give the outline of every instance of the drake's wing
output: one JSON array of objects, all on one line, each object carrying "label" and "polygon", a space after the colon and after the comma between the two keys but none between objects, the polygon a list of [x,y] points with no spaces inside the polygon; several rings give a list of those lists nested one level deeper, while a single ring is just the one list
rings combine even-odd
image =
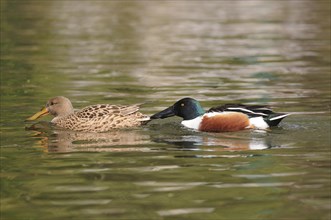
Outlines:
[{"label": "drake's wing", "polygon": [[234,104],[227,104],[223,105],[210,108],[207,112],[222,112],[229,111],[240,112],[246,114],[251,117],[263,116],[267,116],[274,113],[268,106],[262,105],[252,105]]}]

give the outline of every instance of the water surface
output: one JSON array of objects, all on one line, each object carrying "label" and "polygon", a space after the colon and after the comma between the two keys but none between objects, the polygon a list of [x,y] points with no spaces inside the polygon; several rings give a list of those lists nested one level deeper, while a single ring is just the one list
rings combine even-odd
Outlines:
[{"label": "water surface", "polygon": [[[330,160],[330,1],[203,1],[168,1],[164,2],[136,1],[28,1],[1,1],[1,217],[7,219],[249,219],[330,219]],[[194,132],[181,127],[179,117],[154,121],[143,127],[98,134],[71,132],[53,128],[47,123],[51,118],[44,118],[39,124],[24,123],[24,119],[40,109],[48,98],[59,95],[69,96],[76,108],[98,103],[126,104],[143,103],[142,112],[152,114],[169,106],[182,97],[190,96],[200,100],[205,108],[227,103],[265,104],[273,106],[276,111],[294,113],[281,123],[280,127],[267,132],[245,131],[218,134]]]}]

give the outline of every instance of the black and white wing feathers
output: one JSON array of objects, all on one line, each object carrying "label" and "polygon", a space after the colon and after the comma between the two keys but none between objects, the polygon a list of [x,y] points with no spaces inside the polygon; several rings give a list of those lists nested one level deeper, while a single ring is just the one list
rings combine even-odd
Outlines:
[{"label": "black and white wing feathers", "polygon": [[263,117],[264,121],[270,126],[277,126],[283,118],[284,118],[290,114],[278,113],[276,113],[271,110],[270,107],[263,105],[253,105],[233,104],[226,104],[224,105],[218,106],[210,108],[207,112],[240,112],[247,115],[250,118],[259,117]]},{"label": "black and white wing feathers", "polygon": [[230,111],[239,112],[246,114],[250,117],[267,116],[274,113],[268,106],[262,105],[252,105],[234,104],[227,104],[219,106],[210,108],[207,112],[226,112]]}]

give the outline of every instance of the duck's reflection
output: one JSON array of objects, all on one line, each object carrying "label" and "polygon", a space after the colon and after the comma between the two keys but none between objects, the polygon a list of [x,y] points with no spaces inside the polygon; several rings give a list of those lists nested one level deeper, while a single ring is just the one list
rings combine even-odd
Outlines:
[{"label": "duck's reflection", "polygon": [[48,152],[75,152],[79,151],[100,152],[123,152],[174,151],[234,151],[257,150],[263,150],[273,147],[267,133],[256,134],[248,131],[225,133],[211,133],[197,132],[180,129],[168,130],[156,129],[152,126],[146,127],[146,129],[115,130],[107,133],[87,133],[55,129],[45,122],[39,122],[26,128],[33,131],[33,136],[38,138],[37,146],[42,148]]},{"label": "duck's reflection", "polygon": [[214,133],[204,132],[199,132],[191,130],[185,129],[181,126],[179,126],[174,123],[168,123],[163,125],[163,130],[162,125],[158,125],[154,124],[151,126],[153,131],[158,131],[162,130],[162,134],[161,132],[150,135],[153,137],[153,141],[157,143],[165,143],[174,146],[177,150],[208,151],[232,151],[255,150],[262,150],[271,148],[279,146],[273,142],[273,137],[274,137],[273,133],[282,129],[278,128],[270,131],[247,130],[235,132]]},{"label": "duck's reflection", "polygon": [[150,143],[150,137],[141,130],[116,130],[105,133],[92,133],[78,132],[66,130],[52,129],[49,123],[39,122],[25,129],[34,131],[33,136],[39,139],[36,143],[36,147],[41,147],[48,152],[75,152],[79,151],[84,152],[114,152],[137,151],[143,152],[152,150],[148,147],[144,147]]},{"label": "duck's reflection", "polygon": [[218,135],[210,136],[206,135],[200,136],[190,135],[180,136],[182,137],[169,138],[154,140],[157,142],[162,142],[174,145],[178,148],[182,150],[194,150],[217,151],[231,151],[254,150],[262,150],[267,149],[273,147],[270,142],[266,138],[260,137],[244,137],[237,135],[220,134]]}]

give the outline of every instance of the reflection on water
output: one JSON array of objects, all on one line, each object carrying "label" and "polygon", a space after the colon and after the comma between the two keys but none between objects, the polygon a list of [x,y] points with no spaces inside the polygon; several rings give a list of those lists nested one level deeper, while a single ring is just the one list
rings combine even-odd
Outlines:
[{"label": "reflection on water", "polygon": [[[204,135],[187,135],[176,137],[167,138],[156,140],[154,140],[155,142],[166,143],[178,146],[184,150],[195,150],[193,149],[199,150],[203,149],[207,151],[238,150],[260,150],[267,149],[273,146],[267,141],[266,137],[252,137],[248,136],[244,137],[242,136],[243,132],[239,132],[235,135],[220,134],[214,136],[206,134]],[[214,148],[211,146],[217,146]]]},{"label": "reflection on water", "polygon": [[[153,149],[148,147],[153,142],[167,144],[166,150],[174,149],[178,150],[201,151],[226,151],[249,150],[263,150],[273,147],[267,135],[266,131],[247,131],[224,133],[204,133],[200,136],[199,132],[186,130],[192,134],[173,134],[170,136],[163,136],[159,137],[155,135],[151,138],[151,134],[139,129],[120,129],[109,132],[101,133],[97,133],[79,132],[54,128],[47,122],[42,121],[28,126],[27,125],[26,130],[34,131],[31,136],[35,139],[40,139],[35,143],[36,147],[40,147],[44,148],[46,152],[72,152],[76,151],[109,152],[113,152],[138,151],[143,152],[152,151]],[[177,125],[175,129],[186,129],[178,126]],[[174,148],[168,146],[175,146]]]},{"label": "reflection on water", "polygon": [[[36,144],[36,147],[40,147],[44,148],[46,152],[73,152],[77,151],[108,152],[113,152],[138,151],[145,152],[151,149],[145,147],[135,147],[134,146],[145,145],[149,145],[149,134],[144,134],[138,130],[130,130],[126,129],[120,130],[115,130],[110,132],[104,133],[94,133],[80,132],[65,130],[56,129],[52,132],[50,124],[41,122],[43,123],[36,123],[25,129],[34,131],[32,137],[40,139]],[[133,146],[133,147],[120,147],[122,146]],[[116,146],[115,148],[111,146]]]}]

